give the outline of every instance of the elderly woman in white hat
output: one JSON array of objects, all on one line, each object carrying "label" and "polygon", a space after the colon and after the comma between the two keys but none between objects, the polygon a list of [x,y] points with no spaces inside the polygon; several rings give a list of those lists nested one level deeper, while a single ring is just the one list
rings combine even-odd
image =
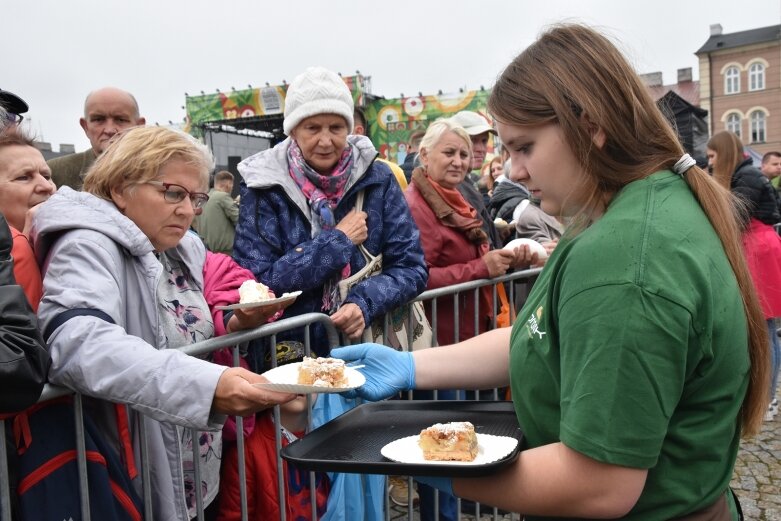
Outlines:
[{"label": "elderly woman in white hat", "polygon": [[[387,166],[375,161],[378,154],[368,137],[352,135],[354,107],[352,94],[340,76],[322,67],[310,67],[290,84],[285,101],[284,129],[288,139],[243,161],[238,168],[243,178],[241,185],[241,206],[234,247],[234,258],[277,294],[300,290],[304,293],[286,310],[286,317],[315,311],[330,314],[334,325],[350,339],[358,339],[372,320],[412,299],[426,287],[427,274],[417,229],[399,187]],[[337,286],[339,281],[359,271],[366,263],[360,244],[372,255],[383,255],[382,272],[353,286],[345,298],[340,298]],[[311,335],[313,351],[321,355],[327,354],[326,338],[317,324]],[[278,339],[303,341],[303,331],[296,331]],[[363,193],[362,208],[356,209],[356,199]]]}]

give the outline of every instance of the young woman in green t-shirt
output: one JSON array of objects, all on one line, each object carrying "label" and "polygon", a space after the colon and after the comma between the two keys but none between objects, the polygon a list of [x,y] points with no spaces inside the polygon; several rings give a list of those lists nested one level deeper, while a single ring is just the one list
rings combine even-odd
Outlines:
[{"label": "young woman in green t-shirt", "polygon": [[514,327],[492,331],[455,345],[403,354],[371,343],[332,350],[333,356],[362,361],[367,382],[356,394],[375,401],[406,389],[512,387],[514,405],[526,439],[520,458],[491,477],[472,479],[427,478],[422,481],[470,499],[526,515],[526,519],[556,518],[691,519],[694,514],[713,519],[737,519],[737,512],[728,487],[741,434],[757,433],[767,406],[768,359],[764,321],[740,247],[740,231],[730,193],[712,180],[683,149],[671,127],[628,62],[608,39],[584,25],[563,25],[547,31],[508,66],[492,90],[489,105],[502,141],[510,152],[514,177],[525,183],[546,213],[564,216],[573,222],[548,261]]}]

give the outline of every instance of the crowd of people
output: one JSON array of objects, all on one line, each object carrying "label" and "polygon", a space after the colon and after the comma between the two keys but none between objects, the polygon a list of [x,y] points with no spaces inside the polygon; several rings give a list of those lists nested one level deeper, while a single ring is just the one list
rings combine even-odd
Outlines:
[{"label": "crowd of people", "polygon": [[[775,184],[781,176],[781,152],[769,152],[755,169],[735,133],[718,131],[707,144],[708,172],[695,164],[625,58],[605,36],[580,24],[550,28],[507,66],[492,89],[486,116],[467,110],[433,122],[412,139],[404,166],[382,160],[366,133],[367,121],[340,75],[321,67],[306,68],[287,88],[284,110],[285,140],[240,162],[237,172],[217,171],[210,151],[194,137],[172,129],[146,126],[134,95],[109,86],[89,93],[80,123],[92,146],[88,151],[46,161],[20,123],[29,107],[18,95],[0,89],[0,291],[3,392],[0,407],[8,432],[14,516],[39,519],[41,504],[25,496],[24,465],[55,433],[48,428],[73,401],[37,402],[46,381],[83,394],[88,431],[122,479],[125,501],[91,503],[93,519],[116,518],[116,508],[139,518],[146,489],[155,519],[189,521],[202,504],[208,519],[240,520],[239,465],[246,465],[250,519],[286,518],[383,519],[384,480],[341,474],[308,474],[286,463],[278,469],[272,407],[279,405],[283,444],[307,434],[308,399],[255,386],[271,366],[300,361],[306,351],[362,363],[367,384],[353,392],[310,396],[316,427],[358,403],[357,399],[383,400],[415,389],[415,398],[460,398],[459,389],[507,388],[525,437],[519,459],[493,475],[477,479],[416,477],[423,520],[456,519],[456,497],[526,514],[526,519],[739,519],[739,503],[728,488],[741,436],[755,434],[763,421],[774,420],[780,351],[776,328],[781,312],[781,202]],[[425,306],[439,348],[407,351],[363,341],[372,323],[407,304],[425,290],[496,277],[528,267],[544,267],[519,300],[517,320],[496,320],[509,303],[503,282]],[[332,349],[321,323],[250,343],[237,367],[226,351],[191,357],[180,349],[208,339],[307,313],[326,313],[346,346]],[[238,302],[238,287],[248,278],[264,284],[275,294],[302,292],[292,303],[227,311],[217,307]],[[343,283],[366,268],[368,256],[382,258],[376,273],[345,288]],[[547,255],[507,244],[520,236],[541,242]],[[247,451],[237,450],[235,417],[242,417]],[[286,497],[276,496],[280,471]],[[28,429],[23,451],[18,433]],[[70,509],[81,508],[75,491]]]}]

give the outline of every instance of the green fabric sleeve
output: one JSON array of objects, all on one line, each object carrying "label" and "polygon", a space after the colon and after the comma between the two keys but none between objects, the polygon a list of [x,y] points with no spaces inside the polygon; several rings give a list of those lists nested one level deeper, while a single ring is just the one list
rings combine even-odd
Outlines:
[{"label": "green fabric sleeve", "polygon": [[561,440],[567,446],[599,461],[636,468],[649,468],[655,465],[668,429],[668,424],[679,400],[685,383],[691,326],[690,314],[679,305],[630,283],[600,286],[582,291],[563,302],[560,310],[561,388]]}]

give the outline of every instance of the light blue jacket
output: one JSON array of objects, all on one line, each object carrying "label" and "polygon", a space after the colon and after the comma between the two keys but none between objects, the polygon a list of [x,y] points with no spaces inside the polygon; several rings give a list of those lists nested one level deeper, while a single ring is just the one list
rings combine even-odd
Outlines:
[{"label": "light blue jacket", "polygon": [[[150,463],[152,498],[156,520],[189,520],[185,502],[179,426],[205,430],[220,429],[226,416],[211,414],[211,406],[218,379],[226,368],[186,355],[175,349],[160,350],[157,346],[164,345],[156,294],[162,267],[147,236],[110,202],[86,193],[63,187],[36,212],[32,232],[35,251],[44,273],[44,295],[38,311],[41,329],[49,334],[48,343],[53,362],[49,374],[49,381],[99,399],[89,403],[99,424],[117,447],[115,408],[110,402],[127,404],[132,410],[144,413]],[[205,249],[197,236],[188,232],[176,248],[169,249],[166,254],[185,263],[197,285],[201,288]],[[131,429],[137,462],[139,457],[140,415],[131,412]],[[74,315],[52,331],[50,325],[68,312]],[[137,478],[138,493],[142,494]]]}]

